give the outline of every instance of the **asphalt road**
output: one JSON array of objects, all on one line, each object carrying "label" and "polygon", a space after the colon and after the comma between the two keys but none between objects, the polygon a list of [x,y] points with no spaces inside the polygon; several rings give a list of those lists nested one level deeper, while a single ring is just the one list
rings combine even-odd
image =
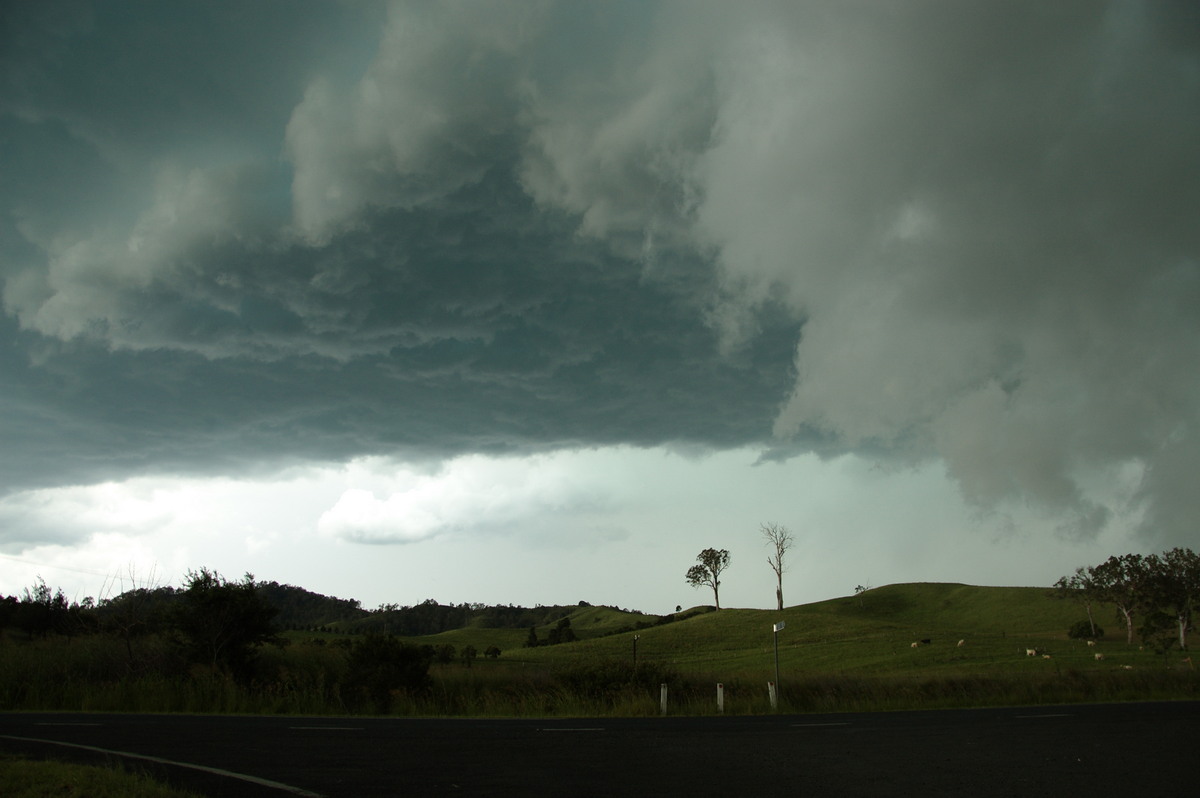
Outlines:
[{"label": "asphalt road", "polygon": [[91,761],[116,758],[112,751],[138,755],[134,763],[209,796],[256,798],[460,795],[665,796],[955,796],[1170,795],[1194,791],[1200,759],[1200,701],[866,714],[696,718],[505,720],[0,713],[0,750]]}]

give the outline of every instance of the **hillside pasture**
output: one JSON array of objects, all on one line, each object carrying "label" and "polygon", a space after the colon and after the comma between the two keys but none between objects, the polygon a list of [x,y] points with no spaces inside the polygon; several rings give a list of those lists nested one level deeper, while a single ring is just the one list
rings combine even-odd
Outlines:
[{"label": "hillside pasture", "polygon": [[[1065,632],[1084,615],[1081,606],[1053,598],[1045,588],[976,587],[949,583],[884,586],[855,595],[774,611],[751,609],[695,610],[664,618],[589,606],[563,608],[579,641],[527,648],[528,629],[492,628],[479,624],[403,641],[415,645],[474,647],[479,655],[468,663],[459,656],[430,665],[430,688],[419,692],[393,691],[388,712],[408,715],[511,716],[657,715],[660,684],[668,684],[671,713],[716,713],[715,684],[724,684],[727,714],[768,712],[766,683],[775,679],[774,623],[786,623],[777,640],[782,711],[805,712],[1196,698],[1197,676],[1185,652],[1144,650],[1112,635],[1091,646]],[[113,638],[5,640],[0,645],[0,701],[5,709],[36,709],[341,714],[365,711],[344,690],[353,635],[293,631],[286,646],[260,650],[255,681],[245,685],[213,671],[171,669],[170,647],[153,637],[133,641],[133,649]],[[1097,621],[1112,628],[1113,608],[1094,607]],[[536,627],[543,640],[562,615]],[[498,658],[482,656],[490,645],[502,650]]]}]

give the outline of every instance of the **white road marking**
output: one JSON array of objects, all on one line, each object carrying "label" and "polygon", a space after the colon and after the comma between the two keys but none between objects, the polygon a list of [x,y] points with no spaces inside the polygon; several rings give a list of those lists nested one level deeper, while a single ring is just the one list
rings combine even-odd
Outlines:
[{"label": "white road marking", "polygon": [[1069,713],[1059,713],[1055,714],[1047,714],[1025,715],[1017,715],[1016,718],[1021,719],[1051,718],[1069,717],[1073,716]]},{"label": "white road marking", "polygon": [[302,798],[325,798],[322,795],[293,786],[249,775],[191,763],[180,762],[157,757],[127,752],[123,752],[86,745],[58,741],[7,735],[0,735],[0,739],[56,745],[171,766],[195,770],[223,777],[236,779],[264,787],[281,790]]}]

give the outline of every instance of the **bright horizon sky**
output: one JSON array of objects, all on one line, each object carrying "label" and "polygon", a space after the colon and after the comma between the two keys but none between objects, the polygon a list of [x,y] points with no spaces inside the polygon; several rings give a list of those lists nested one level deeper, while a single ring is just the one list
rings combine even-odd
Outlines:
[{"label": "bright horizon sky", "polygon": [[1200,56],[1200,10],[1188,2],[511,2],[59,2],[5,4],[0,16],[0,594],[18,594],[40,576],[75,599],[181,580],[199,566],[378,603],[608,604],[657,613],[712,601],[683,578],[703,547],[730,549],[721,605],[772,608],[775,589],[759,525],[781,523],[796,535],[783,588],[788,605],[852,594],[855,586],[920,581],[1039,586],[1114,554],[1200,545]]}]

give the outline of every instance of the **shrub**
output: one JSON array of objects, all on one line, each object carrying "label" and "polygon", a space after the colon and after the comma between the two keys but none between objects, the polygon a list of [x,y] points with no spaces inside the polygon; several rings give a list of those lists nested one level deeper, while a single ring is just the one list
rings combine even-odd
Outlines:
[{"label": "shrub", "polygon": [[1068,631],[1068,637],[1074,639],[1088,639],[1101,638],[1105,635],[1103,629],[1098,625],[1095,626],[1095,630],[1093,635],[1093,627],[1092,623],[1085,619],[1077,622],[1072,625]]},{"label": "shrub", "polygon": [[367,702],[375,712],[385,713],[390,709],[393,691],[419,692],[427,688],[430,683],[428,672],[430,661],[429,655],[416,646],[406,645],[394,637],[368,635],[351,648],[346,681],[347,693],[351,698]]},{"label": "shrub", "polygon": [[602,660],[576,663],[561,670],[556,674],[557,681],[569,692],[581,698],[611,701],[624,692],[644,692],[648,695],[658,695],[659,686],[664,683],[678,685],[680,681],[679,675],[672,669],[656,663],[645,663],[635,668],[628,662],[617,660]]}]

